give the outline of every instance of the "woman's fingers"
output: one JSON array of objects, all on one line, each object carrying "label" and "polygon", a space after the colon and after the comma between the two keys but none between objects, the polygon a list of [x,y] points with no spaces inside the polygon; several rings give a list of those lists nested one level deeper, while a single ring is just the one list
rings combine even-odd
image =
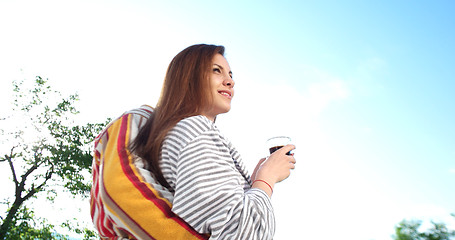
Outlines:
[{"label": "woman's fingers", "polygon": [[291,144],[284,146],[279,150],[282,150],[286,152],[292,151],[292,150],[296,149],[295,145]]}]

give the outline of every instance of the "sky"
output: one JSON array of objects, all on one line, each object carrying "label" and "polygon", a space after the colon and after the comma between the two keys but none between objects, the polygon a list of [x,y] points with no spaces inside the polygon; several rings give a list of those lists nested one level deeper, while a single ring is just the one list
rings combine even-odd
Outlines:
[{"label": "sky", "polygon": [[[12,80],[32,80],[38,75],[48,79],[54,88],[66,94],[77,92],[80,96],[78,122],[100,122],[143,104],[156,105],[167,66],[176,54],[188,46],[199,43],[219,44],[226,46],[226,56],[233,72],[236,91],[231,111],[218,117],[216,124],[238,149],[251,172],[260,157],[266,156],[265,142],[270,136],[289,135],[295,145],[296,168],[288,179],[276,185],[272,199],[277,225],[275,239],[339,239],[380,240],[391,239],[395,227],[402,219],[421,219],[427,227],[431,221],[444,222],[455,229],[455,219],[449,215],[455,212],[455,46],[455,3],[451,1],[153,1],[104,1],[100,0],[64,1],[20,1],[0,0],[0,111],[2,115],[8,112]],[[51,218],[69,211],[60,209],[48,210],[44,214]],[[89,213],[81,210],[79,220],[90,222]],[[6,174],[2,174],[2,186],[7,184]],[[77,202],[83,210],[88,203]]]}]

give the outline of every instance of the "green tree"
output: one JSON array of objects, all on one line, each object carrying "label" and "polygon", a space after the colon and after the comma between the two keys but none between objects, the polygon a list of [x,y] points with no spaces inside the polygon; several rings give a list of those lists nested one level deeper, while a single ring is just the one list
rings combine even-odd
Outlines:
[{"label": "green tree", "polygon": [[5,236],[5,239],[64,239],[68,239],[65,235],[54,233],[54,225],[48,224],[45,219],[37,218],[34,214],[33,210],[31,210],[24,206],[22,206],[17,212],[13,218],[11,226]]},{"label": "green tree", "polygon": [[[27,234],[21,232],[20,227],[31,231],[39,225],[31,223],[33,219],[33,213],[23,203],[30,199],[47,195],[50,202],[57,195],[56,189],[62,187],[75,196],[88,197],[91,185],[90,178],[92,155],[91,142],[107,123],[90,123],[83,125],[74,124],[74,115],[79,113],[74,106],[78,98],[77,93],[64,98],[58,91],[52,90],[46,80],[37,76],[31,89],[23,89],[24,82],[13,82],[14,101],[12,105],[12,115],[0,117],[0,121],[6,124],[1,129],[1,148],[0,163],[2,168],[9,167],[11,173],[10,178],[14,187],[14,196],[10,196],[2,203],[7,205],[7,211],[1,215],[0,239],[33,239],[35,235],[31,234],[27,237],[12,237],[11,233]],[[40,229],[43,233],[53,225],[45,224]],[[83,231],[73,227],[72,231]],[[47,192],[47,194],[38,194],[42,192]],[[93,235],[89,231],[86,235]],[[54,233],[53,238],[58,237]]]},{"label": "green tree", "polygon": [[[402,220],[395,228],[395,234],[393,237],[394,240],[448,240],[455,239],[455,231],[447,228],[446,224],[440,223],[432,222],[432,227],[425,232],[421,232],[420,229],[422,221],[418,220]],[[451,215],[455,217],[455,213]]]}]

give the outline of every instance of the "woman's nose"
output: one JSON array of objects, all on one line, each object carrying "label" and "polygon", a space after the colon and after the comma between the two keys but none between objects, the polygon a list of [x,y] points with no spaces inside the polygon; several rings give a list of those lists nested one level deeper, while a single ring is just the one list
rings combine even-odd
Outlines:
[{"label": "woman's nose", "polygon": [[235,84],[234,80],[230,77],[226,77],[226,79],[224,81],[224,85],[228,86],[229,87],[233,88]]}]

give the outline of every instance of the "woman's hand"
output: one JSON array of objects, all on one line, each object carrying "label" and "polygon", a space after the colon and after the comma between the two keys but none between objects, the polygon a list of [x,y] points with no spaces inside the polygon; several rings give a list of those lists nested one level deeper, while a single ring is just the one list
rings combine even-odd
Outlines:
[{"label": "woman's hand", "polygon": [[256,180],[256,176],[257,172],[263,163],[266,159],[267,158],[264,158],[260,159],[255,168],[251,177],[251,180],[254,181]]},{"label": "woman's hand", "polygon": [[[286,153],[295,149],[295,145],[287,145],[272,153],[268,159],[261,159],[257,165],[253,173],[252,178],[254,183],[252,187],[257,187],[266,191],[270,197],[275,183],[280,182],[286,179],[290,174],[290,170],[295,168],[296,161],[293,155],[286,155]],[[255,180],[263,180],[261,181],[254,182]],[[268,182],[267,184],[263,182],[262,181]]]}]

